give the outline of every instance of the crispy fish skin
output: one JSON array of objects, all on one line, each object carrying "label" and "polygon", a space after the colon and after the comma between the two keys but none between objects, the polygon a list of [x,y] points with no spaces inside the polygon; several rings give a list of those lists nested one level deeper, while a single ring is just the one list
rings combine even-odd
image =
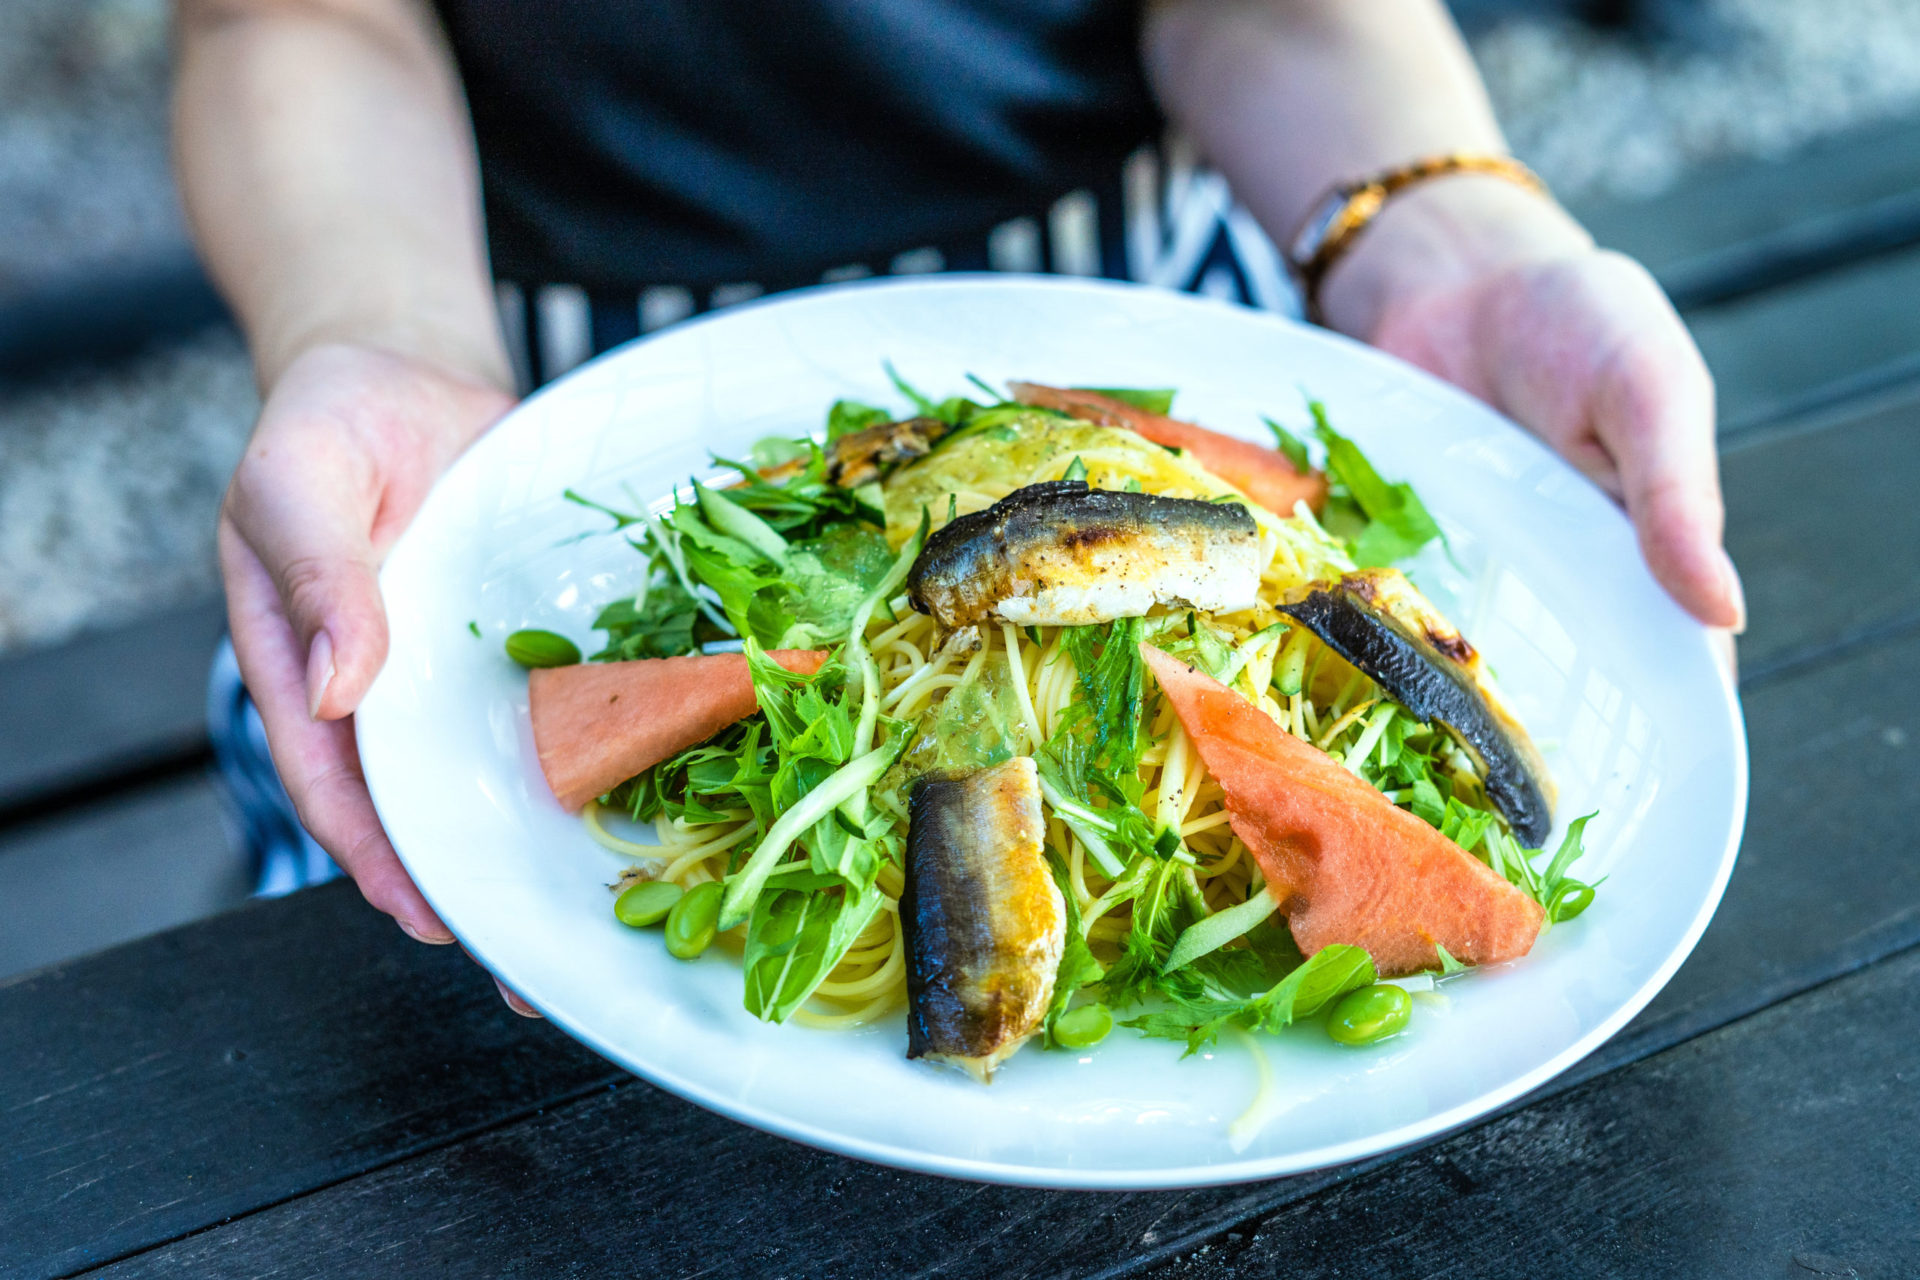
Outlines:
[{"label": "crispy fish skin", "polygon": [[911,795],[905,885],[899,906],[908,959],[909,1036],[907,1056],[956,1065],[986,1083],[994,1069],[1039,1028],[1051,998],[1065,933],[1065,903],[1041,852],[1045,829],[1036,769],[1030,757],[1021,757],[959,776],[928,775],[917,782]]},{"label": "crispy fish skin", "polygon": [[1536,848],[1547,839],[1552,823],[1554,785],[1533,741],[1493,688],[1480,654],[1397,569],[1371,569],[1349,574],[1331,583],[1316,583],[1290,594],[1279,610],[1297,619],[1420,720],[1443,724],[1480,764],[1489,798],[1526,845]]},{"label": "crispy fish skin", "polygon": [[957,518],[931,536],[907,578],[913,607],[952,629],[996,616],[1020,625],[1079,625],[1144,614],[1156,604],[1178,604],[1216,613],[1253,607],[1259,586],[1258,528],[1244,506],[1089,488],[1085,482],[1061,480],[1026,486],[982,511]]},{"label": "crispy fish skin", "polygon": [[944,421],[927,415],[910,419],[881,424],[842,436],[827,447],[826,477],[830,483],[847,488],[856,488],[880,479],[883,473],[895,465],[924,456],[950,428]]}]

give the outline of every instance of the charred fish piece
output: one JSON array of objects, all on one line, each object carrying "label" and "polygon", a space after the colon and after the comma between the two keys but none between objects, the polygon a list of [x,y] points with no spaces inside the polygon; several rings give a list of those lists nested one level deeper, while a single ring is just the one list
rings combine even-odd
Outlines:
[{"label": "charred fish piece", "polygon": [[1092,489],[1082,480],[1063,480],[1028,485],[982,511],[959,517],[932,535],[910,571],[907,585],[912,606],[952,629],[996,616],[1020,625],[1079,625],[1144,614],[1157,604],[1177,605],[1224,613],[1254,606],[1259,583],[1258,536],[1254,519],[1243,505]]},{"label": "charred fish piece", "polygon": [[929,775],[916,782],[910,798],[905,887],[898,906],[907,949],[908,1056],[952,1064],[987,1082],[993,1070],[1039,1029],[1051,998],[1065,932],[1065,905],[1041,851],[1045,828],[1036,768],[1031,757],[1020,757],[958,776]]},{"label": "charred fish piece", "polygon": [[1301,622],[1418,719],[1443,725],[1479,764],[1489,797],[1527,846],[1539,847],[1551,830],[1554,784],[1533,742],[1493,689],[1479,653],[1397,569],[1369,569],[1296,591],[1278,608]]},{"label": "charred fish piece", "polygon": [[930,452],[932,445],[948,432],[950,426],[938,418],[924,416],[878,425],[841,436],[826,449],[826,478],[830,483],[847,488],[856,488],[880,479],[885,471],[900,463],[924,456]]}]

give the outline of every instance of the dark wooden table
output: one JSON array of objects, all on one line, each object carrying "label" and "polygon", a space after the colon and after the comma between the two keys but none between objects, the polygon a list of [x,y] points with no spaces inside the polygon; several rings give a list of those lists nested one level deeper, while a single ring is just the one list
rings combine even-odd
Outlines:
[{"label": "dark wooden table", "polygon": [[1748,837],[1722,909],[1689,964],[1630,1028],[1559,1080],[1494,1117],[1416,1149],[1338,1169],[1253,1185],[1173,1193],[1047,1193],[911,1176],[812,1151],[717,1118],[618,1071],[548,1026],[515,1018],[457,951],[415,946],[342,885],[264,903],[0,985],[0,1277],[479,1275],[1163,1277],[1915,1277],[1920,1271],[1920,681],[1920,174],[1920,130],[1867,137],[1793,167],[1717,175],[1657,205],[1596,216],[1604,238],[1643,253],[1692,304],[1690,319],[1721,376],[1730,544],[1745,573],[1754,623],[1741,648],[1754,774]]}]

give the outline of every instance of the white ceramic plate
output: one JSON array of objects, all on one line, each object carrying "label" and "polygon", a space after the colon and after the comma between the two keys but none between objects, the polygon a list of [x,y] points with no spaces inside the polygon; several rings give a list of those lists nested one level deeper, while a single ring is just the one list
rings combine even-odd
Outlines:
[{"label": "white ceramic plate", "polygon": [[[1348,1161],[1455,1127],[1539,1085],[1611,1036],[1667,982],[1706,926],[1731,869],[1745,813],[1748,762],[1736,696],[1711,655],[1708,638],[1653,583],[1620,511],[1531,437],[1469,397],[1360,345],[1266,314],[1169,292],[1100,283],[1000,276],[871,283],[807,291],[732,310],[609,353],[527,401],[455,465],[394,550],[381,576],[392,621],[391,657],[358,716],[359,741],[376,805],[414,879],[471,951],[568,1033],[660,1086],[750,1125],[865,1159],[946,1175],[1064,1187],[1151,1189],[1262,1178]],[[1062,384],[1178,387],[1180,415],[1260,440],[1262,413],[1300,424],[1305,386],[1389,476],[1411,479],[1446,529],[1458,567],[1432,548],[1413,573],[1488,657],[1560,781],[1562,819],[1597,809],[1580,874],[1608,881],[1585,916],[1548,932],[1525,962],[1447,983],[1442,1000],[1422,1001],[1411,1032],[1374,1050],[1344,1050],[1310,1028],[1263,1041],[1274,1083],[1265,1112],[1234,1126],[1256,1094],[1259,1063],[1242,1038],[1183,1062],[1177,1046],[1121,1030],[1084,1055],[1024,1050],[987,1086],[904,1058],[904,1018],[852,1033],[762,1025],[741,1008],[739,969],[717,951],[690,965],[615,921],[606,887],[622,867],[550,798],[531,745],[524,674],[501,656],[504,634],[531,625],[573,635],[591,653],[596,608],[631,591],[641,560],[616,537],[572,539],[607,522],[561,497],[568,486],[614,503],[655,498],[761,436],[814,431],[837,396],[901,405],[880,367],[884,357],[934,395],[965,391],[964,374]]]}]

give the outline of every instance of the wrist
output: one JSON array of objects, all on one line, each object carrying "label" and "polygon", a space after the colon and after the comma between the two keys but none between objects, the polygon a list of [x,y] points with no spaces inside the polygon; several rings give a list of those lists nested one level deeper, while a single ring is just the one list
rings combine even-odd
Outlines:
[{"label": "wrist", "polygon": [[261,421],[264,428],[277,404],[304,407],[293,419],[304,420],[321,408],[319,416],[356,430],[371,427],[380,439],[407,438],[426,449],[425,456],[439,458],[434,474],[490,428],[513,405],[514,395],[491,381],[428,355],[402,350],[358,332],[354,337],[340,340],[322,338],[294,354],[273,383],[267,385],[267,404]]},{"label": "wrist", "polygon": [[438,315],[417,306],[387,310],[351,311],[286,319],[284,323],[260,325],[251,337],[257,376],[263,389],[271,389],[288,367],[308,353],[325,348],[348,348],[375,353],[417,364],[438,374],[511,395],[516,385],[499,324],[490,304],[463,306],[453,314]]},{"label": "wrist", "polygon": [[1330,326],[1367,341],[1378,332],[1385,317],[1405,300],[1461,285],[1506,268],[1591,250],[1592,238],[1563,208],[1549,198],[1501,178],[1459,173],[1422,184],[1392,197],[1323,280],[1318,298]]}]

